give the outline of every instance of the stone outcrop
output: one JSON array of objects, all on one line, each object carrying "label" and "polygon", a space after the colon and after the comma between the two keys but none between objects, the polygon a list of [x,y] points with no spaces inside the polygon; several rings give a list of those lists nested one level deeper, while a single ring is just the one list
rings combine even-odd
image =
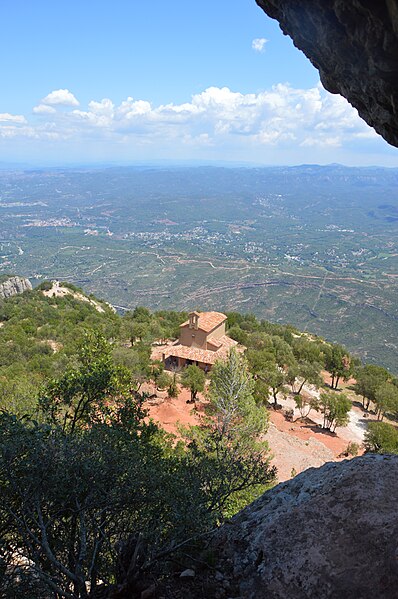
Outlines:
[{"label": "stone outcrop", "polygon": [[32,290],[32,286],[29,279],[17,276],[11,276],[4,281],[0,283],[0,299],[5,299],[12,296],[23,293],[28,290]]},{"label": "stone outcrop", "polygon": [[293,479],[276,487],[248,506],[218,531],[212,545],[212,550],[217,558],[217,570],[209,584],[213,596],[247,599],[375,599],[391,599],[398,596],[398,456],[368,455],[338,463],[329,463],[318,469],[307,470]]},{"label": "stone outcrop", "polygon": [[398,3],[394,0],[256,0],[257,4],[271,17],[279,21],[282,31],[291,37],[296,47],[303,51],[320,73],[321,80],[325,88],[331,92],[343,95],[358,111],[361,117],[391,144],[398,147]]}]

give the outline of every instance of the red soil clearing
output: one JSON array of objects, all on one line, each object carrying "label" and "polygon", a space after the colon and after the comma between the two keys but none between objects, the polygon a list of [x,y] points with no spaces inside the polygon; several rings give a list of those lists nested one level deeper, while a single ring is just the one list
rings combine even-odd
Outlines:
[{"label": "red soil clearing", "polygon": [[322,431],[322,429],[309,421],[305,422],[298,421],[292,422],[286,420],[282,412],[277,410],[270,410],[270,421],[273,422],[279,431],[288,433],[290,435],[305,441],[309,440],[311,437],[316,439],[332,451],[336,457],[347,448],[347,441],[340,438],[336,435],[327,431]]},{"label": "red soil clearing", "polygon": [[183,388],[179,390],[178,398],[168,398],[166,393],[157,391],[153,384],[144,385],[142,390],[152,393],[156,393],[157,397],[153,402],[149,401],[147,406],[149,413],[149,417],[159,424],[166,432],[179,436],[178,429],[178,425],[196,425],[200,424],[200,415],[203,411],[206,402],[200,393],[195,404],[187,403],[190,398],[190,394],[189,390]]}]

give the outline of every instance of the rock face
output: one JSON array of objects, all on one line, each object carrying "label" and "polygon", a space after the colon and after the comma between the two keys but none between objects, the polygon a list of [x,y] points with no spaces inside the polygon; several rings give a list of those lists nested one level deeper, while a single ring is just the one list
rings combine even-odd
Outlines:
[{"label": "rock face", "polygon": [[331,92],[343,95],[358,111],[362,118],[391,144],[398,147],[398,4],[396,0],[256,0],[257,4],[271,17],[279,21],[282,31],[293,39],[294,44],[303,51],[320,73],[321,80],[325,88]]},{"label": "rock face", "polygon": [[32,286],[29,279],[16,276],[11,276],[6,280],[0,283],[0,298],[5,299],[14,295],[20,294],[28,290],[32,290]]},{"label": "rock face", "polygon": [[[238,597],[242,599],[325,599],[390,599],[398,597],[398,456],[369,455],[338,463],[329,463],[318,469],[310,469],[293,479],[274,488],[246,508],[217,532],[212,548],[219,561],[214,579],[214,593],[221,597]],[[228,581],[229,592],[225,594],[217,580]]]}]

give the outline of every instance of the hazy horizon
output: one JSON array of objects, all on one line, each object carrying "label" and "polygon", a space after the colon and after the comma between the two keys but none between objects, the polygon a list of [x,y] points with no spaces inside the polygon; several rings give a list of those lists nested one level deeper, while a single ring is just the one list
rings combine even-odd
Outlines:
[{"label": "hazy horizon", "polygon": [[388,166],[377,164],[362,165],[358,164],[346,164],[339,162],[316,163],[306,162],[291,164],[282,163],[278,164],[273,164],[238,161],[227,161],[219,160],[209,161],[197,159],[178,160],[166,159],[152,159],[154,160],[125,162],[121,161],[75,162],[54,163],[41,161],[35,162],[19,161],[0,161],[0,170],[15,169],[71,169],[79,169],[81,168],[98,170],[112,168],[160,168],[158,169],[168,168],[172,169],[177,168],[228,168],[232,169],[239,168],[255,169],[292,168],[308,168],[312,167],[316,168],[339,167],[350,169],[398,169],[398,165]]},{"label": "hazy horizon", "polygon": [[3,3],[3,19],[7,25],[0,41],[0,47],[8,58],[2,68],[2,93],[0,99],[0,161],[30,163],[46,166],[78,164],[118,164],[161,161],[185,161],[246,163],[267,166],[340,163],[350,166],[398,166],[398,152],[371,129],[343,97],[326,92],[320,83],[318,71],[252,0],[245,0],[232,8],[226,0],[204,0],[198,10],[178,0],[156,6],[120,1],[112,11],[105,0],[97,1],[94,7],[71,0],[66,11],[63,6],[48,0],[39,0],[30,6],[21,0]]}]

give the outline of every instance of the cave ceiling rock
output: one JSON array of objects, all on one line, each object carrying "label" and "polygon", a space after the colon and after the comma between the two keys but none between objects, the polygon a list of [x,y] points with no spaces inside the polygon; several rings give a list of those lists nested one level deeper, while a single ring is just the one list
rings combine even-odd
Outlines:
[{"label": "cave ceiling rock", "polygon": [[341,94],[357,109],[360,116],[382,136],[390,144],[398,147],[398,0],[256,0],[257,4],[263,9],[268,16],[278,21],[284,34],[291,37],[296,47],[302,51],[319,71],[322,84],[329,92]]}]

